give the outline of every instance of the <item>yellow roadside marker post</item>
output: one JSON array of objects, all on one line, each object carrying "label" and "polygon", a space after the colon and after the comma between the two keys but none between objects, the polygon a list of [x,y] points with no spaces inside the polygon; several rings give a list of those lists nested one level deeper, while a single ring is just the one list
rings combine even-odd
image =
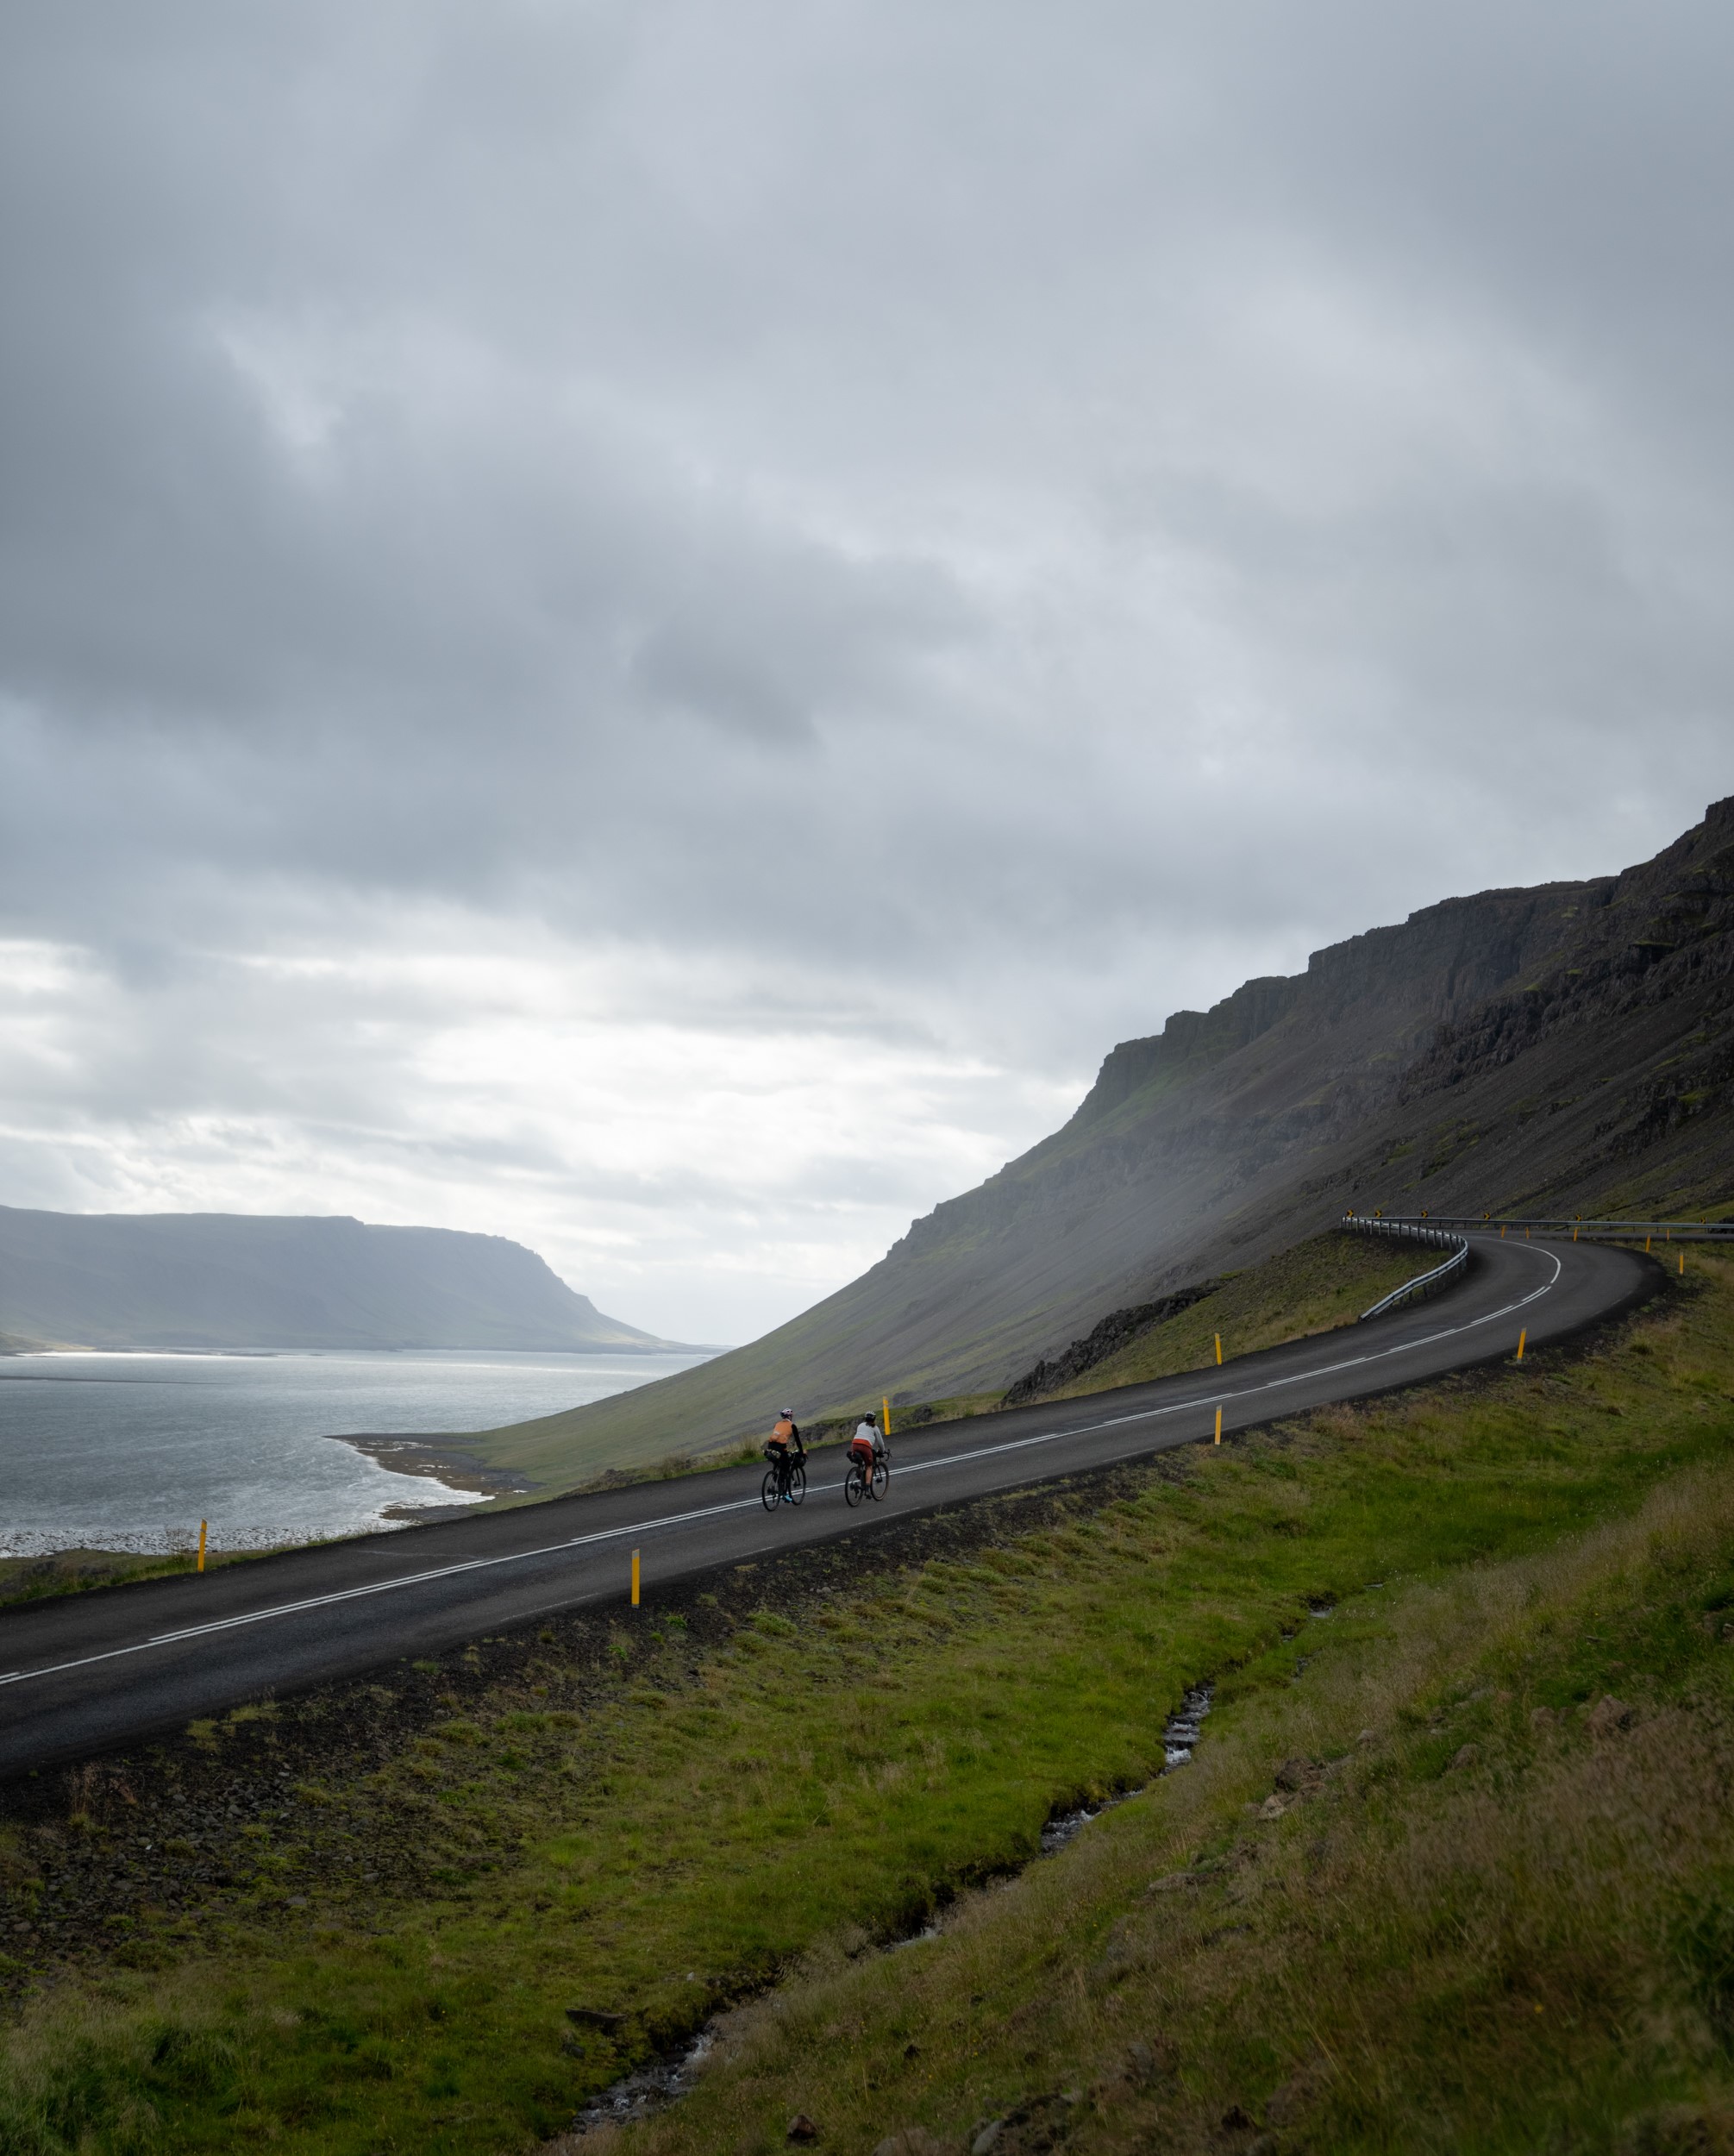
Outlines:
[{"label": "yellow roadside marker post", "polygon": [[1215,1344],[1215,1357],[1217,1365],[1221,1366],[1224,1361],[1221,1334],[1218,1332],[1214,1335]]},{"label": "yellow roadside marker post", "polygon": [[892,1420],[889,1405],[888,1396],[882,1396],[882,1432],[887,1439],[892,1432]]},{"label": "yellow roadside marker post", "polygon": [[1524,1360],[1526,1338],[1526,1328],[1521,1329],[1517,1350],[1516,1359],[1519,1363]]},{"label": "yellow roadside marker post", "polygon": [[207,1522],[202,1519],[200,1525],[197,1565],[197,1571],[202,1574],[205,1568],[205,1564],[207,1537]]},{"label": "yellow roadside marker post", "polygon": [[1651,1238],[1647,1234],[1645,1241],[1644,1249],[1645,1254],[1649,1254],[1650,1250]]},{"label": "yellow roadside marker post", "polygon": [[1222,1430],[1223,1411],[1219,1405],[1216,1409],[1215,1420],[1214,1444],[1219,1445],[1222,1440]]},{"label": "yellow roadside marker post", "polygon": [[637,1608],[640,1604],[641,1580],[640,1551],[635,1548],[631,1555],[631,1578],[630,1596],[631,1607]]},{"label": "yellow roadside marker post", "polygon": [[1683,1278],[1684,1266],[1684,1254],[1683,1250],[1679,1256],[1679,1275]]}]

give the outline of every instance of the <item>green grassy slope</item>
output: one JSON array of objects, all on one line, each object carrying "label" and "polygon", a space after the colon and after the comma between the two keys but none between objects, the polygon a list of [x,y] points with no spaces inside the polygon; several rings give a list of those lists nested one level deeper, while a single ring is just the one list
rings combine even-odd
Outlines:
[{"label": "green grassy slope", "polygon": [[1725,1796],[1734,1772],[1733,1468],[1725,1459],[1667,1482],[1632,1516],[1554,1549],[1349,1597],[1242,1668],[1224,1688],[1193,1767],[1097,1822],[1059,1860],[961,1903],[936,1940],[890,1959],[817,1956],[800,1977],[731,2022],[717,2062],[679,2109],[592,2156],[772,2152],[798,2114],[815,2120],[828,2147],[867,2153],[891,2132],[928,2134],[916,2150],[961,2153],[997,2122],[1004,2156],[1064,2145],[1073,2153],[1259,2149],[1719,2151],[1734,2139],[1734,1849]]},{"label": "green grassy slope", "polygon": [[1355,1322],[1364,1310],[1397,1287],[1436,1264],[1444,1254],[1351,1232],[1331,1231],[1230,1277],[1199,1303],[1152,1329],[1046,1397],[1073,1397],[1206,1366],[1214,1362],[1218,1338],[1226,1359]]},{"label": "green grassy slope", "polygon": [[[985,1522],[973,1552],[848,1591],[819,1567],[804,1601],[740,1614],[727,1639],[696,1651],[677,1613],[620,1613],[621,1680],[600,1690],[550,1642],[524,1681],[477,1698],[354,1782],[301,1790],[235,1865],[238,1886],[203,1915],[141,1917],[123,1948],[26,2003],[0,2065],[0,2147],[42,2156],[149,2148],[466,2152],[527,2150],[610,2076],[757,1984],[785,1984],[728,2028],[718,2066],[634,2146],[769,2154],[802,2109],[838,2153],[917,2126],[949,2151],[998,2116],[1008,2156],[1051,2146],[1058,2121],[1078,2148],[1242,2147],[1229,2114],[1299,2122],[1312,2147],[1533,2148],[1557,2127],[1578,2147],[1611,2147],[1620,2122],[1670,2103],[1728,2104],[1734,1892],[1724,1793],[1734,1759],[1734,1678],[1721,1631],[1734,1601],[1734,1267],[1711,1261],[1585,1360],[1553,1357],[1167,1461],[1034,1533]],[[1035,1855],[1043,1821],[1087,1795],[1149,1783],[1182,1689],[1212,1676],[1220,1690],[1196,1764],[1126,1804],[1010,1890],[968,1890]],[[93,1817],[10,1838],[0,1871],[26,1922]],[[431,1891],[339,1886],[342,1858],[399,1837],[434,1865]],[[867,1950],[961,1896],[942,1936],[887,1959]],[[1297,1802],[1268,1804],[1278,1762],[1304,1753]],[[1574,1711],[1607,1689],[1634,1710],[1605,1729]],[[612,2035],[568,2019],[573,2004],[623,2013]]]}]

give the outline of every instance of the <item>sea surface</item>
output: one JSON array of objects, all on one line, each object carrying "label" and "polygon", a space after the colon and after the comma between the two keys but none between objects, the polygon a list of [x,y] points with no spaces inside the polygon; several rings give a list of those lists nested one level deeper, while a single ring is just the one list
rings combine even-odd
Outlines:
[{"label": "sea surface", "polygon": [[330,1437],[339,1434],[465,1432],[534,1417],[601,1399],[707,1360],[703,1355],[607,1356],[472,1351],[334,1351],[275,1354],[56,1353],[0,1357],[0,1556],[34,1556],[75,1547],[155,1553],[191,1547],[205,1520],[213,1546],[252,1549],[404,1525],[385,1510],[485,1501],[430,1478],[396,1474]]}]

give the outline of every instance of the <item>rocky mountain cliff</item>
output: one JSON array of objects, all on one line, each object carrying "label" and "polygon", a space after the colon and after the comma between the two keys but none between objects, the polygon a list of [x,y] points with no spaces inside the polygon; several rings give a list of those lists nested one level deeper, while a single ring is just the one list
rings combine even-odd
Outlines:
[{"label": "rocky mountain cliff", "polygon": [[861,1278],[764,1339],[677,1378],[524,1431],[501,1449],[530,1446],[542,1472],[602,1426],[690,1448],[758,1426],[783,1403],[814,1412],[890,1393],[918,1399],[998,1388],[1114,1311],[1271,1253],[1355,1206],[1431,1211],[1699,1212],[1734,1203],[1734,799],[1650,862],[1616,875],[1450,899],[1313,955],[1304,975],[1251,981],[1206,1012],[1176,1012],[1159,1035],[1117,1045],[1068,1124],[973,1191],[936,1207]]},{"label": "rocky mountain cliff", "polygon": [[252,1351],[304,1348],[480,1348],[622,1352],[649,1351],[667,1344],[604,1314],[561,1282],[534,1251],[501,1238],[426,1228],[369,1226],[352,1219],[199,1215],[74,1215],[0,1206],[0,1348],[42,1344]]}]

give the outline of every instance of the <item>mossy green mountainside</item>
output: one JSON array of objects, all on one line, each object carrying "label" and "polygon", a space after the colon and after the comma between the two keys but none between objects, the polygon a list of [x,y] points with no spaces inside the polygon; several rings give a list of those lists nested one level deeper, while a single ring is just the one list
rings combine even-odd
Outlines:
[{"label": "mossy green mountainside", "polygon": [[939,1206],[861,1277],[760,1340],[679,1376],[535,1424],[480,1434],[475,1451],[557,1489],[608,1466],[706,1451],[760,1431],[782,1405],[814,1416],[874,1401],[994,1395],[1114,1310],[1252,1263],[1315,1233],[1347,1210],[1594,1213],[1726,1212],[1734,1195],[1734,810],[1731,799],[1652,861],[1614,876],[1451,899],[1314,955],[1304,975],[1251,981],[1207,1013],[1176,1012],[1161,1035],[1118,1045],[1068,1124],[973,1191]]},{"label": "mossy green mountainside", "polygon": [[[836,2156],[865,2156],[892,2135],[905,2156],[960,2156],[992,2132],[996,2156],[1127,2150],[1457,2149],[1717,2150],[1734,2118],[1734,1871],[1726,1800],[1734,1748],[1734,1264],[1696,1254],[1657,1303],[1591,1344],[951,1515],[888,1523],[886,1539],[792,1552],[610,1620],[573,1615],[330,1695],[243,1710],[160,1750],[14,1795],[0,1849],[1,1915],[21,2002],[0,2058],[0,2149],[22,2156],[227,2150],[254,2142],[318,2156],[529,2152],[616,2077],[726,2009],[711,2065],[689,2096],[592,2156],[772,2155],[803,2113]],[[1186,1690],[1208,1679],[1217,1696],[1193,1764],[1163,1777],[1165,1724]],[[1037,1863],[1043,1824],[1080,1803],[1132,1791],[1053,1858]],[[68,1926],[97,1877],[120,1923]]]}]

